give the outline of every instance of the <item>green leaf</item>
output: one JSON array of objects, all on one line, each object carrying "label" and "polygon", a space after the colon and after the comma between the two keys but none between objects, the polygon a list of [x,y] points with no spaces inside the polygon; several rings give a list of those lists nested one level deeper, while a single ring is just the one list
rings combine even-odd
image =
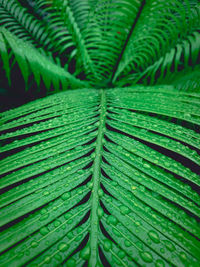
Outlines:
[{"label": "green leaf", "polygon": [[[180,1],[169,0],[167,3],[162,1],[149,1],[145,2],[135,26],[125,48],[120,62],[113,79],[117,86],[121,86],[127,83],[127,77],[131,72],[130,80],[132,80],[131,84],[135,83],[148,72],[148,77],[154,80],[155,76],[159,78],[155,73],[159,65],[161,68],[161,80],[164,72],[168,66],[167,72],[169,72],[170,65],[175,64],[180,64],[180,54],[179,49],[184,50],[184,64],[187,64],[190,54],[191,54],[193,65],[196,58],[195,54],[199,52],[199,40],[198,36],[200,16],[200,7],[199,3],[194,6],[188,0]],[[192,38],[188,36],[195,34]],[[189,40],[184,41],[187,37]],[[174,64],[173,60],[177,61]],[[195,47],[196,45],[196,53],[195,51]],[[192,49],[190,50],[190,45]]]},{"label": "green leaf", "polygon": [[[157,266],[198,267],[200,260],[200,129],[199,52],[200,6],[198,0],[99,0],[33,0],[0,0],[0,86],[3,99],[1,106],[8,107],[0,116],[0,267],[25,266],[62,266],[71,267],[79,266],[100,267]],[[20,83],[22,75],[25,80],[26,93]],[[37,97],[41,98],[24,105],[19,105]],[[19,108],[7,110],[13,105]],[[8,106],[5,99],[9,100]]]},{"label": "green leaf", "polygon": [[136,86],[116,89],[84,89],[59,93],[27,104],[1,114],[1,174],[0,187],[2,192],[0,201],[1,213],[1,230],[0,258],[1,266],[44,266],[48,265],[77,266],[86,264],[93,266],[139,266],[145,265],[166,266],[198,266],[200,251],[200,243],[198,239],[200,231],[200,198],[198,191],[200,184],[198,172],[200,164],[199,146],[200,138],[198,131],[200,123],[200,94],[194,93],[177,92],[171,86],[149,87]]},{"label": "green leaf", "polygon": [[[40,83],[40,79],[42,78],[48,90],[53,83],[55,91],[60,91],[60,82],[62,85],[62,89],[66,89],[66,87],[70,85],[71,88],[77,88],[84,87],[85,83],[77,79],[68,72],[51,61],[45,56],[41,54],[32,46],[13,35],[13,34],[6,29],[2,27],[0,29],[1,36],[3,36],[2,40],[2,44],[0,48],[1,49],[0,53],[4,54],[3,55],[3,62],[8,73],[7,65],[9,60],[5,61],[9,57],[8,48],[10,48],[18,64],[23,76],[23,77],[27,86],[29,74],[33,74],[36,82],[39,87]],[[5,59],[5,48],[7,45],[7,53]]]}]

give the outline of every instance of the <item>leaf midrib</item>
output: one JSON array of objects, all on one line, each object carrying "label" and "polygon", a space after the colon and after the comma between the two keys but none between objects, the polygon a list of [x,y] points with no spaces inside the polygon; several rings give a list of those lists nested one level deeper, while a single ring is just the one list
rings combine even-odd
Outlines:
[{"label": "leaf midrib", "polygon": [[103,150],[103,141],[105,125],[106,115],[106,95],[105,90],[101,90],[100,93],[101,97],[100,108],[100,112],[98,133],[96,143],[95,157],[93,165],[93,175],[92,179],[93,183],[92,193],[91,204],[91,227],[90,244],[91,254],[90,252],[89,266],[96,266],[97,262],[98,254],[98,242],[99,220],[98,216],[99,198],[98,191],[100,187],[101,167],[102,156]]}]

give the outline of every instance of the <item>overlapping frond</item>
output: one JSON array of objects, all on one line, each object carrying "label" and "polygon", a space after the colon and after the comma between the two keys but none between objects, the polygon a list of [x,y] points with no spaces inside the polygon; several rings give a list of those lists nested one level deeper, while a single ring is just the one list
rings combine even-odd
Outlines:
[{"label": "overlapping frond", "polygon": [[200,92],[200,65],[198,65],[194,68],[190,68],[185,71],[179,75],[173,75],[173,78],[171,83],[179,90],[186,91]]},{"label": "overlapping frond", "polygon": [[129,37],[129,35],[135,22],[136,17],[141,5],[140,1],[120,0],[115,1],[99,1],[96,5],[94,10],[89,17],[89,21],[88,26],[84,31],[84,37],[86,41],[86,46],[93,61],[98,74],[98,78],[102,81],[98,86],[102,86],[107,87],[111,82],[113,73],[123,52],[126,41]]},{"label": "overlapping frond", "polygon": [[36,266],[77,266],[85,264],[92,266],[140,266],[148,264],[158,266],[198,266],[200,251],[200,243],[198,238],[200,230],[200,197],[198,193],[200,178],[197,174],[199,169],[200,159],[198,152],[200,141],[199,129],[200,123],[200,95],[196,93],[179,93],[169,86],[153,87],[136,87],[103,90],[85,89],[60,93],[25,105],[14,110],[7,111],[1,114],[1,146],[0,150],[2,157],[0,186],[2,194],[0,202],[2,231],[0,248],[3,253],[0,257],[1,266],[25,265]]},{"label": "overlapping frond", "polygon": [[[190,69],[200,63],[199,55],[200,47],[200,32],[196,31],[190,35],[184,40],[178,44],[168,52],[162,57],[144,70],[144,71],[131,74],[126,76],[126,81],[124,78],[118,82],[121,86],[125,84],[133,85],[139,83],[151,85],[156,84],[170,84],[170,81],[173,80],[173,76],[179,76],[184,75],[188,68]],[[192,88],[189,85],[188,88]]]},{"label": "overlapping frond", "polygon": [[[115,81],[118,77],[119,85],[126,84],[127,75],[131,73],[130,78],[133,82],[145,76],[144,83],[151,79],[154,81],[157,77],[161,79],[165,73],[170,71],[170,67],[175,64],[175,72],[178,64],[180,68],[188,64],[189,56],[193,57],[189,64],[195,64],[194,61],[199,52],[199,34],[198,32],[200,28],[200,4],[193,5],[186,1],[173,0],[168,2],[160,1],[149,1],[144,5],[137,23],[128,42],[120,63],[114,77]],[[183,65],[181,57],[184,53]],[[158,68],[160,73],[157,74]]]},{"label": "overlapping frond", "polygon": [[45,48],[46,51],[50,50],[50,47],[52,47],[51,40],[48,35],[47,31],[43,22],[38,20],[32,15],[27,12],[27,9],[21,6],[18,1],[14,0],[7,1],[5,0],[1,0],[0,3],[0,25],[5,27],[19,38],[31,43],[32,44],[38,48]]},{"label": "overlapping frond", "polygon": [[21,71],[26,84],[27,86],[29,75],[33,74],[36,82],[39,88],[41,78],[48,90],[52,83],[56,91],[61,90],[62,88],[66,89],[67,87],[74,88],[79,88],[85,86],[84,82],[77,79],[68,72],[50,60],[46,56],[41,54],[32,46],[28,43],[18,38],[10,32],[4,28],[0,28],[0,53],[4,68],[6,72],[7,77],[10,82],[10,75],[11,67],[10,56],[13,55],[20,68]]}]

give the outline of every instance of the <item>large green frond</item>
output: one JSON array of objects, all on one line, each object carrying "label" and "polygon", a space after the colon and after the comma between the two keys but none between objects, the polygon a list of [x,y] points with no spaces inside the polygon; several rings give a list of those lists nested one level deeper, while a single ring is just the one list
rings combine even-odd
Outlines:
[{"label": "large green frond", "polygon": [[200,243],[198,238],[200,231],[200,197],[198,193],[200,182],[198,173],[200,162],[199,148],[200,142],[199,128],[200,124],[200,95],[196,93],[177,92],[171,86],[149,87],[136,87],[102,90],[86,89],[64,92],[35,101],[13,110],[7,111],[1,114],[1,175],[0,186],[2,194],[0,202],[1,210],[1,253],[0,260],[1,266],[84,266],[147,266],[198,266],[200,258]]}]

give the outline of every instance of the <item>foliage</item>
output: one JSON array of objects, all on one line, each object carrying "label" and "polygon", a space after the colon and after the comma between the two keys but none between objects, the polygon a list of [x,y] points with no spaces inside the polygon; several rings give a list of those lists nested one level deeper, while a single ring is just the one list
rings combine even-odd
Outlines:
[{"label": "foliage", "polygon": [[[10,96],[30,96],[34,91],[36,100],[1,113],[0,118],[0,166],[1,215],[0,226],[0,266],[158,266],[199,266],[200,258],[200,197],[199,193],[200,183],[200,77],[199,73],[200,23],[200,4],[194,0],[145,0],[53,0],[0,0],[0,62],[1,68],[0,94]],[[15,79],[18,73],[20,82]],[[41,98],[43,90],[46,96]]]}]

